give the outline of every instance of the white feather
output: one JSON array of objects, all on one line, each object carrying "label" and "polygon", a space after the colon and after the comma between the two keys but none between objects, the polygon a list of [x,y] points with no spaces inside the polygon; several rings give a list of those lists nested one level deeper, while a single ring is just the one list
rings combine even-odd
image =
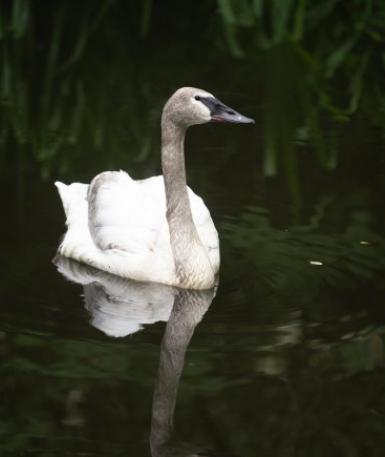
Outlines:
[{"label": "white feather", "polygon": [[[67,232],[59,248],[60,254],[122,277],[142,281],[149,281],[178,286],[170,243],[169,229],[166,217],[166,201],[163,177],[158,176],[138,181],[133,180],[126,172],[119,172],[105,172],[95,177],[90,185],[75,183],[68,185],[59,182],[55,183],[60,195],[66,216]],[[214,273],[219,270],[219,244],[218,235],[209,212],[202,199],[188,188],[189,198],[194,222],[201,241],[207,251]]]}]

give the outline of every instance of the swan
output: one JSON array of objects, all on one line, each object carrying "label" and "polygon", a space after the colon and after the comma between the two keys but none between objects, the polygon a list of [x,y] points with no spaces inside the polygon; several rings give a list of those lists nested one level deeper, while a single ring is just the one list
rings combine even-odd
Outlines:
[{"label": "swan", "polygon": [[246,117],[230,108],[206,91],[191,87],[184,87],[177,90],[166,102],[161,117],[161,162],[163,175],[135,181],[124,171],[107,171],[99,174],[88,184],[74,183],[67,185],[55,181],[62,202],[66,218],[67,231],[58,249],[59,254],[121,277],[146,282],[154,282],[187,289],[209,289],[214,286],[219,268],[220,260],[218,235],[208,209],[201,198],[187,187],[186,180],[184,149],[185,134],[189,126],[211,122],[254,123],[253,119]]}]

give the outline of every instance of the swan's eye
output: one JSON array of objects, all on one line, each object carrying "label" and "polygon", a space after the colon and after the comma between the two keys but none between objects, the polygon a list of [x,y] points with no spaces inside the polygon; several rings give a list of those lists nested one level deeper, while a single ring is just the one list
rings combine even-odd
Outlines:
[{"label": "swan's eye", "polygon": [[201,99],[202,98],[198,95],[197,94],[194,98],[196,99],[194,100],[200,101]]}]

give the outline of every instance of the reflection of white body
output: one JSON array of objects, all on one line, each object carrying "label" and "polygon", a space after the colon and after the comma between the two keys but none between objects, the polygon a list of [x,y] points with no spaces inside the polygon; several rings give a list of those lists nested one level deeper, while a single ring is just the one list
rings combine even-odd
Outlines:
[{"label": "reflection of white body", "polygon": [[126,280],[86,266],[60,256],[56,256],[55,261],[58,271],[68,279],[82,285],[84,289],[85,305],[91,316],[90,324],[110,336],[121,337],[140,331],[143,325],[168,320],[173,306],[177,289],[168,286],[152,283],[143,283]]},{"label": "reflection of white body", "polygon": [[59,249],[60,254],[122,277],[142,281],[155,282],[190,289],[208,289],[214,287],[220,261],[218,235],[208,210],[203,201],[187,188],[184,155],[184,141],[187,127],[212,121],[223,122],[250,123],[254,121],[234,111],[219,101],[211,94],[196,88],[186,87],[175,92],[164,107],[161,121],[162,139],[161,150],[163,175],[141,181],[134,181],[125,172],[105,172],[95,177],[89,186],[76,183],[70,186],[56,182],[66,214],[68,230]]}]

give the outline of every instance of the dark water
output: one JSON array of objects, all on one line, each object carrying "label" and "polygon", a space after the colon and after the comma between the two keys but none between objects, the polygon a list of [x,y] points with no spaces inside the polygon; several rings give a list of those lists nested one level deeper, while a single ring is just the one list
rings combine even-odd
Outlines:
[{"label": "dark water", "polygon": [[[104,456],[141,455],[306,456],[382,456],[385,451],[385,407],[384,214],[385,168],[383,131],[361,111],[342,121],[323,111],[318,118],[327,166],[319,158],[317,146],[299,127],[308,114],[292,100],[279,99],[279,120],[272,101],[266,98],[266,86],[272,94],[286,93],[284,79],[268,80],[269,59],[276,65],[275,51],[259,60],[236,61],[218,51],[206,56],[202,43],[189,47],[185,42],[168,46],[164,42],[123,53],[119,47],[102,63],[92,57],[106,51],[99,40],[89,44],[87,61],[67,75],[53,78],[48,111],[44,116],[32,103],[26,137],[21,137],[24,123],[5,105],[7,134],[3,142],[1,190],[2,202],[0,308],[0,456]],[[214,297],[207,292],[176,292],[161,287],[132,284],[63,260],[56,266],[51,262],[64,228],[64,213],[52,182],[56,180],[88,182],[99,170],[123,168],[137,178],[159,173],[159,112],[169,93],[181,85],[201,86],[257,121],[255,127],[206,125],[191,129],[187,142],[188,184],[202,196],[210,209],[220,235],[222,261],[219,286]],[[65,80],[71,89],[73,80],[85,82],[85,98],[59,96]],[[35,101],[45,97],[37,80],[30,84]],[[79,111],[84,118],[72,132],[69,123]],[[268,148],[269,138],[279,138],[276,155]],[[296,136],[285,135],[282,125],[295,127]],[[297,67],[297,88],[306,88]],[[73,279],[66,279],[57,268]]]}]

